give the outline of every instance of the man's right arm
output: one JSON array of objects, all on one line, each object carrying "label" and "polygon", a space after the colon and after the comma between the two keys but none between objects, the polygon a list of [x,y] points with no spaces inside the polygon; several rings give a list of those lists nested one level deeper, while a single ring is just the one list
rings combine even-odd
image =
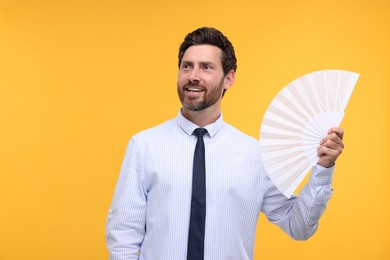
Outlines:
[{"label": "man's right arm", "polygon": [[146,191],[144,183],[144,176],[141,157],[140,156],[140,149],[135,141],[131,139],[128,145],[115,191],[114,197],[109,211],[106,228],[106,241],[107,247],[110,253],[110,260],[139,259],[139,252],[145,233],[146,199]]}]

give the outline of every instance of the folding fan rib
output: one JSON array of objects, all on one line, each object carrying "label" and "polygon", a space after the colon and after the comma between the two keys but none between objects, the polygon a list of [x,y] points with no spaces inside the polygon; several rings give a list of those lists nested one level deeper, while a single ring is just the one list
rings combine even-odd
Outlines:
[{"label": "folding fan rib", "polygon": [[[278,177],[279,178],[274,178],[275,181],[277,181],[279,186],[286,184],[289,186],[293,183],[296,178],[303,174],[300,170],[305,169],[309,164],[308,162],[300,158],[295,161],[289,164],[284,165],[283,167],[278,169],[278,173],[280,173]],[[288,173],[290,174],[285,174]]]},{"label": "folding fan rib", "polygon": [[[283,168],[283,165],[290,165],[297,162],[297,161],[301,161],[301,160],[304,155],[302,151],[298,150],[294,151],[292,151],[288,153],[282,155],[278,155],[277,157],[263,158],[264,162],[270,165],[269,169],[272,171],[276,172]],[[280,163],[282,160],[283,164]]]},{"label": "folding fan rib", "polygon": [[317,115],[316,115],[312,118],[311,119],[305,127],[303,132],[305,132],[310,129],[314,129],[319,137],[322,138],[327,131],[329,126],[327,122],[323,120],[327,112],[321,112]]},{"label": "folding fan rib", "polygon": [[292,84],[291,84],[282,91],[280,96],[278,96],[277,100],[281,102],[285,102],[284,100],[286,99],[290,101],[290,105],[289,109],[294,113],[301,116],[306,122],[308,120],[307,119],[311,117],[311,113],[305,109],[304,104],[305,104],[304,99],[303,100]]},{"label": "folding fan rib", "polygon": [[285,189],[285,194],[287,197],[291,197],[291,196],[305,177],[307,172],[309,172],[312,166],[308,163],[301,168],[302,169],[297,170],[296,174],[292,179],[290,185],[288,185]]},{"label": "folding fan rib", "polygon": [[[296,107],[287,107],[283,102],[278,99],[279,100],[274,100],[271,105],[280,110],[283,111],[286,116],[290,118],[293,118],[298,121],[303,123],[307,121],[308,117],[309,118],[311,117],[305,113],[298,113],[302,111],[296,110]],[[284,98],[283,97],[281,94],[280,99]],[[297,106],[299,105],[294,105]]]},{"label": "folding fan rib", "polygon": [[325,73],[326,79],[327,91],[328,107],[328,111],[335,111],[336,109],[336,100],[338,83],[339,79],[339,75],[338,71],[332,70],[330,70]]},{"label": "folding fan rib", "polygon": [[296,154],[301,153],[304,151],[300,148],[302,147],[298,145],[299,146],[292,146],[286,149],[287,148],[276,150],[278,149],[275,149],[271,151],[269,151],[262,157],[264,161],[268,162],[269,160],[274,158],[278,158],[282,159],[282,158],[286,159],[286,156],[290,156],[291,157]]},{"label": "folding fan rib", "polygon": [[359,74],[355,73],[351,73],[349,83],[347,88],[346,88],[342,103],[340,110],[340,111],[344,111],[352,94],[354,88],[356,84],[359,77]]},{"label": "folding fan rib", "polygon": [[310,74],[301,78],[300,81],[301,86],[306,94],[308,98],[308,102],[310,102],[310,106],[312,107],[315,112],[314,115],[318,114],[322,111],[320,103],[321,99],[317,90],[318,87],[313,79],[313,76]]},{"label": "folding fan rib", "polygon": [[[311,151],[307,153],[309,154],[305,154],[306,159],[312,167],[313,166],[320,160],[318,159],[320,159],[317,153],[312,150]],[[305,176],[308,171],[304,173]]]},{"label": "folding fan rib", "polygon": [[271,120],[287,126],[295,128],[300,129],[305,126],[305,122],[301,122],[294,119],[284,114],[278,113],[280,114],[275,114],[275,113],[277,109],[275,108],[270,107],[270,110],[267,111],[264,116],[264,124],[267,124],[267,120]]},{"label": "folding fan rib", "polygon": [[314,144],[318,146],[320,141],[321,141],[322,138],[314,138],[310,136],[305,135],[301,135],[299,139],[302,146],[305,145],[314,145]]},{"label": "folding fan rib", "polygon": [[[285,161],[279,161],[279,163],[273,164],[268,165],[268,169],[273,172],[275,173],[280,172],[282,172],[289,169],[292,171],[297,164],[302,162],[304,157],[303,153],[296,153],[298,154],[294,154],[294,156]],[[286,175],[283,175],[283,178],[287,178],[290,176]],[[264,160],[264,162],[266,165],[268,160]],[[285,157],[280,157],[283,158]]]},{"label": "folding fan rib", "polygon": [[340,105],[341,101],[343,98],[343,93],[345,89],[345,84],[343,76],[344,75],[346,74],[340,71],[338,77],[337,87],[336,89],[335,106],[334,110],[336,111],[340,111],[341,106]]},{"label": "folding fan rib", "polygon": [[349,83],[352,75],[344,73],[340,73],[339,83],[338,86],[337,91],[337,95],[338,97],[336,98],[337,102],[335,111],[343,111],[344,109],[343,105],[344,103],[345,97],[346,99],[347,90],[349,87]]},{"label": "folding fan rib", "polygon": [[321,130],[324,128],[314,122],[316,121],[309,121],[303,129],[301,129],[301,133],[309,137],[318,138],[322,138],[323,134],[322,136],[323,131]]},{"label": "folding fan rib", "polygon": [[319,72],[315,72],[311,74],[309,74],[313,79],[316,85],[317,86],[315,90],[318,92],[320,98],[319,101],[321,111],[327,111],[328,109],[327,93],[327,89],[325,77],[324,73]]},{"label": "folding fan rib", "polygon": [[[276,118],[268,118],[264,117],[263,122],[263,126],[268,126],[283,129],[288,130],[292,132],[294,132],[301,133],[302,131],[301,127],[294,125],[286,125],[281,122],[278,122]],[[283,120],[282,118],[281,121]]]},{"label": "folding fan rib", "polygon": [[314,115],[318,114],[315,107],[312,106],[311,100],[306,93],[301,83],[301,80],[295,80],[291,85],[287,87],[291,93],[294,97],[300,97],[296,99],[299,105],[302,109],[302,111],[305,111],[308,116],[308,118],[312,117]]},{"label": "folding fan rib", "polygon": [[263,143],[262,147],[261,145],[262,153],[263,154],[267,153],[266,154],[277,151],[283,151],[291,149],[300,149],[301,147],[301,146],[298,142],[292,143],[291,143],[287,149],[284,143],[282,144],[276,145],[273,143],[269,144],[265,144]]},{"label": "folding fan rib", "polygon": [[262,130],[264,133],[275,134],[286,136],[296,137],[300,136],[301,132],[302,131],[297,130],[285,129],[277,127],[275,127],[271,125],[264,125]]},{"label": "folding fan rib", "polygon": [[294,116],[287,111],[287,112],[282,110],[280,107],[276,106],[275,105],[276,102],[272,102],[268,108],[268,112],[283,118],[297,125],[305,125],[306,121],[301,118]]}]

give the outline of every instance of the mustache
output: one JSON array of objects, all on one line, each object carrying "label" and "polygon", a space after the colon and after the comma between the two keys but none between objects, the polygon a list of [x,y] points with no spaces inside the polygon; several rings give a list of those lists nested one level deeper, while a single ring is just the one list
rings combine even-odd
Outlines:
[{"label": "mustache", "polygon": [[203,85],[198,81],[190,81],[183,85],[183,88],[194,87],[199,87],[203,89],[205,89],[204,85]]}]

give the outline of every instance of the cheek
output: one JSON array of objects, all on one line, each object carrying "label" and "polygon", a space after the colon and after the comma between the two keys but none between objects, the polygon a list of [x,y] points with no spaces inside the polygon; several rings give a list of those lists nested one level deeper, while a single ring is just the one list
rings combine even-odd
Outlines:
[{"label": "cheek", "polygon": [[177,83],[178,81],[178,85],[183,85],[186,81],[186,77],[181,73],[179,73]]}]

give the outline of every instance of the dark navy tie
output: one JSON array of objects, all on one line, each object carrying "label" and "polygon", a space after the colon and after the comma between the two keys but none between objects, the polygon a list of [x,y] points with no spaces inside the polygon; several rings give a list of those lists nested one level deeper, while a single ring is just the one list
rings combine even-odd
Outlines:
[{"label": "dark navy tie", "polygon": [[193,171],[192,189],[191,210],[188,243],[187,260],[204,260],[204,240],[205,228],[206,206],[206,195],[205,172],[205,150],[203,137],[207,132],[207,130],[203,128],[198,128],[194,130],[193,135],[197,135],[198,139],[196,145],[194,154]]}]

